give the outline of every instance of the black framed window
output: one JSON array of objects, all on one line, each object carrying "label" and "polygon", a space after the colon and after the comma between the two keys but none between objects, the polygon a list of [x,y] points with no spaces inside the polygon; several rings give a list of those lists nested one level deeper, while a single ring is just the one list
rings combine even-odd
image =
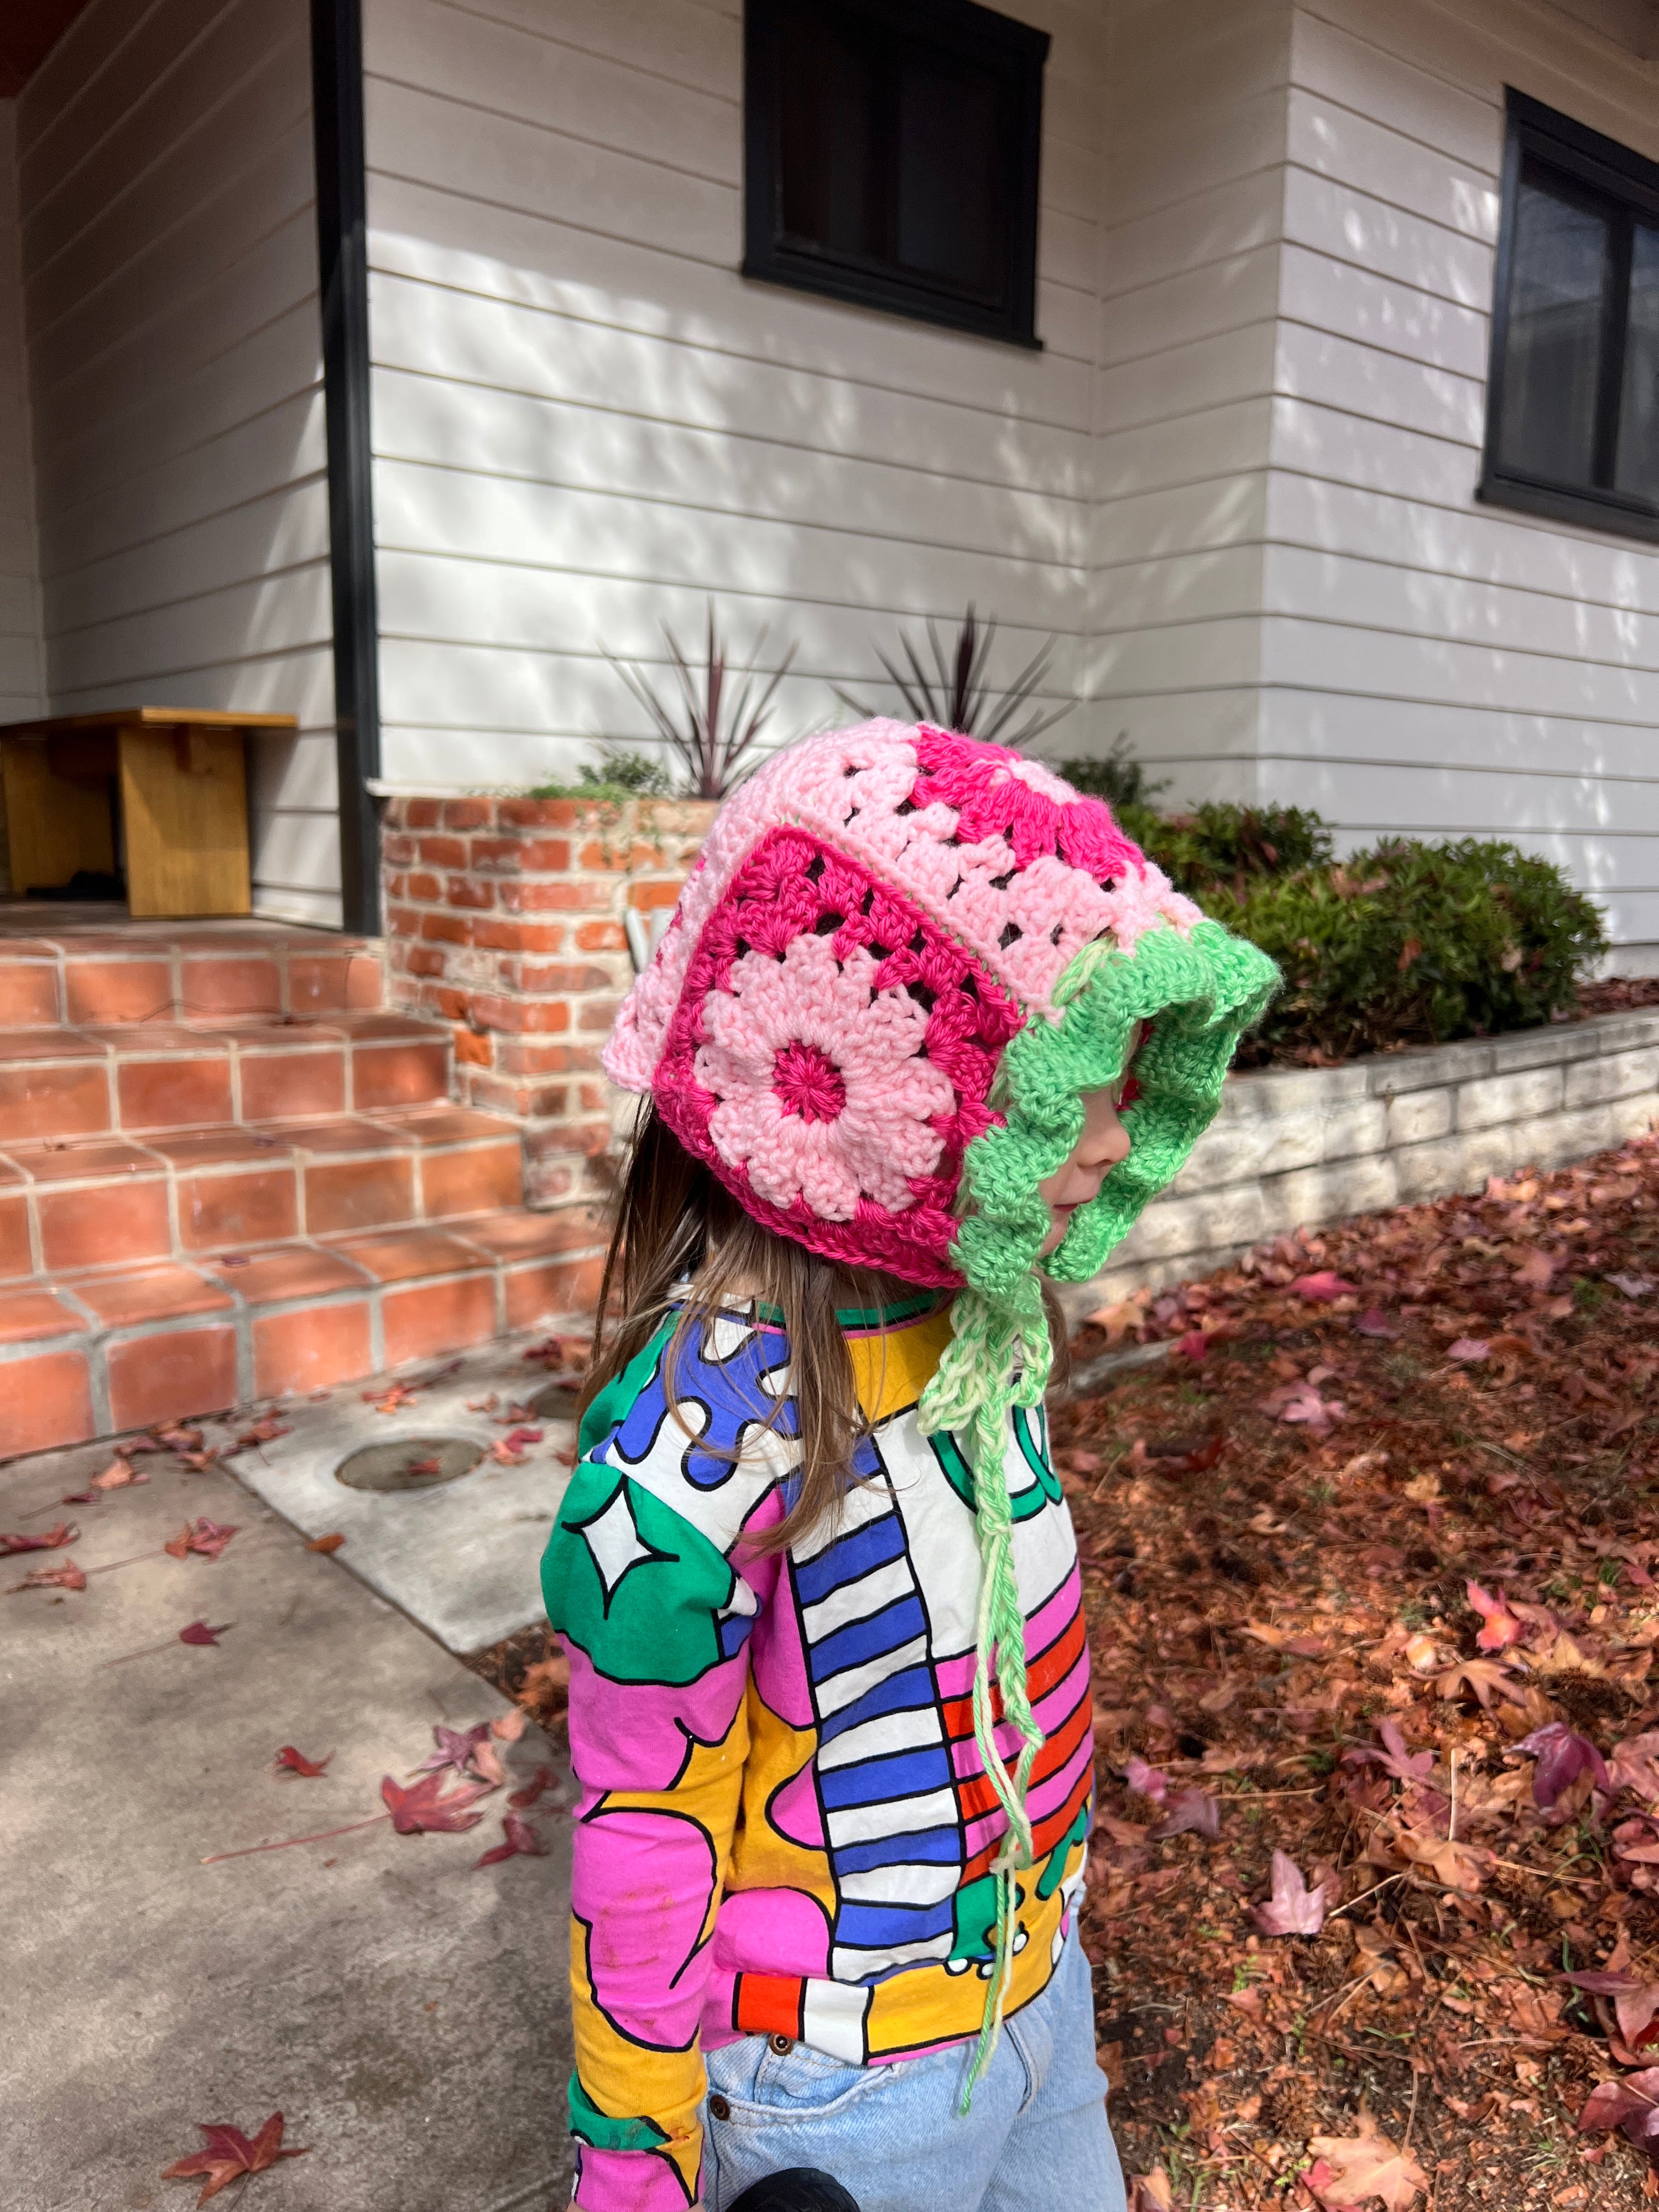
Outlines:
[{"label": "black framed window", "polygon": [[1048,35],[967,0],[747,0],[745,13],[745,275],[1033,347],[1042,78]]},{"label": "black framed window", "polygon": [[1482,500],[1605,530],[1659,540],[1659,165],[1511,89],[1494,301]]}]

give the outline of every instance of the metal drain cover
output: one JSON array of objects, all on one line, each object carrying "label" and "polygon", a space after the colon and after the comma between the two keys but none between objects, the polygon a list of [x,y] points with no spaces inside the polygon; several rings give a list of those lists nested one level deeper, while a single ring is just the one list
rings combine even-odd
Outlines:
[{"label": "metal drain cover", "polygon": [[336,1480],[354,1489],[387,1493],[428,1489],[453,1480],[474,1469],[484,1457],[484,1447],[473,1439],[452,1436],[416,1436],[380,1440],[349,1453],[335,1469]]}]

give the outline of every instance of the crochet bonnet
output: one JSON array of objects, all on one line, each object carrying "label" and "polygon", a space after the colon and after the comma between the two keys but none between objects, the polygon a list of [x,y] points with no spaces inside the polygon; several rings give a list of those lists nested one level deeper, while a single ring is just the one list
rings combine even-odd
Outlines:
[{"label": "crochet bonnet", "polygon": [[[1002,1887],[1030,1856],[1024,1783],[1040,1741],[1025,1695],[1024,1635],[1002,1466],[1010,1406],[1040,1402],[1052,1352],[1036,1269],[1071,1282],[1093,1276],[1152,1195],[1171,1181],[1214,1112],[1238,1035],[1266,1006],[1278,978],[1267,957],[1206,918],[1121,832],[1107,806],[1013,751],[932,727],[875,720],[777,752],[721,808],[654,956],[626,1000],[602,1061],[614,1082],[653,1097],[672,1133],[761,1224],[827,1258],[954,1291],[951,1340],[919,1408],[924,1430],[956,1431],[975,1473],[981,1579],[975,1720],[982,1759],[1011,1820]],[[1118,1083],[1133,1051],[1135,1097],[1122,1114],[1132,1149],[1041,1261],[1051,1217],[1037,1186],[1061,1165],[1084,1128],[1083,1093]],[[992,1674],[1025,1746],[1011,1777],[994,1746]],[[1013,1915],[1003,1910],[981,2064],[995,2035]]]}]

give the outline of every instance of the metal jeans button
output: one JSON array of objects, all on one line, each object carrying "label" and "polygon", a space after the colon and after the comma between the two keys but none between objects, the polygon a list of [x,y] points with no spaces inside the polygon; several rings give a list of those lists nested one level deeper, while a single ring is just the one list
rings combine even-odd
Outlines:
[{"label": "metal jeans button", "polygon": [[793,2050],[794,2039],[780,2032],[772,2033],[769,2039],[770,2049],[778,2055],[786,2055]]},{"label": "metal jeans button", "polygon": [[730,2107],[726,2099],[717,2094],[709,2096],[707,2109],[711,2118],[722,2122],[730,2118]]}]

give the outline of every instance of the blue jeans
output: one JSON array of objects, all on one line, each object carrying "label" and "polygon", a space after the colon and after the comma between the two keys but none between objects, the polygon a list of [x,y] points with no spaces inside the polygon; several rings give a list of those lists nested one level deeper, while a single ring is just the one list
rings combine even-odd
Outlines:
[{"label": "blue jeans", "polygon": [[1104,2107],[1104,2080],[1097,2064],[1090,1971],[1074,1926],[1054,1977],[1042,1996],[1005,2022],[997,2050],[964,2118],[956,2110],[974,2046],[955,2045],[908,2060],[859,2069],[797,2045],[781,2053],[766,2036],[747,2036],[707,2056],[709,2094],[724,2100],[725,2115],[712,2118],[705,2105],[704,2200],[709,2212],[723,2212],[756,2179],[790,2166],[823,2169],[847,2187],[864,2212],[1126,2212],[1125,2186]]}]

